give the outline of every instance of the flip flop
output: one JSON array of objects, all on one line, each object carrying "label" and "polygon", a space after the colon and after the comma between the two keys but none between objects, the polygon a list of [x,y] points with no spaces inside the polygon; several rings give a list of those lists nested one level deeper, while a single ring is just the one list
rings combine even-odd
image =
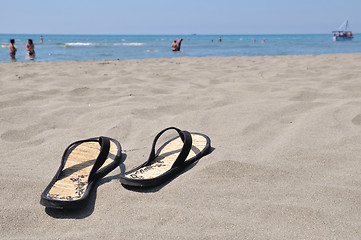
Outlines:
[{"label": "flip flop", "polygon": [[64,152],[59,169],[50,183],[41,195],[41,199],[40,203],[45,206],[51,208],[76,208],[82,206],[89,196],[97,181],[99,180],[119,165],[121,160],[121,147],[118,141],[105,137],[101,137],[97,138],[92,138],[75,142],[70,145]]},{"label": "flip flop", "polygon": [[[125,173],[121,173],[120,180],[123,185],[138,187],[153,187],[161,184],[173,177],[185,169],[199,159],[209,153],[211,149],[210,140],[208,136],[198,133],[190,133],[174,127],[170,127],[161,131],[154,139],[150,155],[146,162],[132,170]],[[171,129],[176,130],[179,136],[170,140],[162,145],[156,153],[155,146],[158,139],[163,133]]]}]

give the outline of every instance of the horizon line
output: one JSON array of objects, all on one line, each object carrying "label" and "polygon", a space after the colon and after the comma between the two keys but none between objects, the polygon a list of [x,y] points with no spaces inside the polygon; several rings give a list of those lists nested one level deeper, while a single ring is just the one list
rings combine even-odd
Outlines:
[{"label": "horizon line", "polygon": [[[161,35],[165,36],[184,35],[188,36],[207,35],[225,36],[238,35],[313,35],[328,34],[332,34],[332,31],[328,32],[318,33],[248,33],[244,34],[236,33],[228,33],[226,34],[218,33],[176,33],[172,34],[168,33],[159,34],[155,33],[149,34],[125,34],[113,33],[115,34],[109,33],[0,33],[0,35],[53,35],[99,35],[120,36],[130,36],[134,35],[153,36]],[[354,34],[361,34],[358,32],[354,32]]]}]

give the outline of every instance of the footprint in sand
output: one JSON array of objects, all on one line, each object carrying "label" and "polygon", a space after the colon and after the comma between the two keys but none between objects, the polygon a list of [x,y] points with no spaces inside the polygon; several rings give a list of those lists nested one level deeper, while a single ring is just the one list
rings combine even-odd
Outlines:
[{"label": "footprint in sand", "polygon": [[290,98],[291,101],[302,101],[311,102],[319,98],[320,97],[317,93],[306,91],[302,91],[299,95],[294,97]]},{"label": "footprint in sand", "polygon": [[359,114],[352,119],[352,123],[356,125],[361,125],[361,114]]},{"label": "footprint in sand", "polygon": [[93,93],[93,90],[87,87],[82,87],[80,88],[76,88],[70,91],[70,95],[75,96],[85,96],[89,95]]},{"label": "footprint in sand", "polygon": [[46,126],[39,124],[37,125],[33,125],[21,130],[9,130],[5,132],[1,135],[1,139],[6,141],[9,142],[19,142],[31,140],[36,136],[41,133],[47,130],[47,126]]}]

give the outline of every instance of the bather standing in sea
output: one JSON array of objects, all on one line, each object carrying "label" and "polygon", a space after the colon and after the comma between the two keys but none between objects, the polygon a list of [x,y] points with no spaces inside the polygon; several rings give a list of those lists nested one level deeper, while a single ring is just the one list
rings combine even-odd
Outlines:
[{"label": "bather standing in sea", "polygon": [[171,46],[172,47],[172,51],[175,52],[177,51],[177,44],[175,39]]},{"label": "bather standing in sea", "polygon": [[182,38],[178,40],[177,43],[177,51],[182,51],[180,50],[181,48],[181,44],[183,40]]},{"label": "bather standing in sea", "polygon": [[16,55],[17,48],[15,46],[15,41],[16,40],[12,39],[11,38],[9,48],[10,52],[10,56],[12,60],[12,61],[16,61],[15,55]]},{"label": "bather standing in sea", "polygon": [[28,51],[28,55],[29,59],[34,59],[35,57],[35,53],[33,41],[32,39],[28,39],[28,44],[26,46],[26,50]]}]

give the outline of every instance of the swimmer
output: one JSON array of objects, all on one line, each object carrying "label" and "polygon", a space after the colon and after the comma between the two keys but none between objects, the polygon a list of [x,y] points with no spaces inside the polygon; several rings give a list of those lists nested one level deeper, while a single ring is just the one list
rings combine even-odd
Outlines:
[{"label": "swimmer", "polygon": [[42,44],[43,42],[43,36],[41,34],[40,41]]},{"label": "swimmer", "polygon": [[182,38],[178,40],[177,43],[177,51],[181,51],[180,48],[181,48],[181,44],[183,40]]},{"label": "swimmer", "polygon": [[28,51],[28,55],[29,59],[33,59],[35,58],[35,54],[33,41],[32,39],[28,39],[28,44],[26,46],[26,50]]},{"label": "swimmer", "polygon": [[172,47],[172,51],[175,52],[177,51],[177,44],[176,40],[174,40],[171,46]]},{"label": "swimmer", "polygon": [[12,61],[16,61],[15,54],[16,56],[17,48],[15,46],[15,41],[16,40],[12,39],[11,38],[9,48],[10,52],[10,56],[12,60]]},{"label": "swimmer", "polygon": [[218,40],[219,42],[223,42],[222,41],[221,35]]}]

